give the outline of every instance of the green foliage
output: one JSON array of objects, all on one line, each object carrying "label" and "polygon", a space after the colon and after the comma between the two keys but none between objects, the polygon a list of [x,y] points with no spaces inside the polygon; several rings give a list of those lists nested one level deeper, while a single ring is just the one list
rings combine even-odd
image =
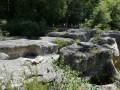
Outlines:
[{"label": "green foliage", "polygon": [[43,82],[39,82],[37,77],[35,77],[32,81],[28,82],[30,81],[24,83],[24,85],[23,85],[25,90],[49,90],[47,88],[47,84],[41,83]]},{"label": "green foliage", "polygon": [[97,41],[102,38],[99,34],[95,34],[94,39],[96,41]]},{"label": "green foliage", "polygon": [[80,42],[80,39],[76,39],[74,42],[74,44],[76,44]]},{"label": "green foliage", "polygon": [[110,27],[109,24],[111,22],[110,11],[109,13],[109,8],[106,1],[103,0],[102,2],[101,0],[97,7],[96,6],[93,12],[93,15],[91,16],[91,20],[88,20],[88,26],[94,28],[94,27],[104,29],[108,29]]},{"label": "green foliage", "polygon": [[108,4],[109,10],[111,17],[112,21],[110,23],[111,28],[114,29],[120,29],[120,17],[119,19],[120,15],[120,12],[119,14],[120,8],[120,0],[114,0],[116,1],[112,0],[106,0],[107,4]]},{"label": "green foliage", "polygon": [[59,46],[58,50],[59,50],[67,45],[68,43],[64,41],[58,40],[56,40],[56,42]]},{"label": "green foliage", "polygon": [[71,69],[72,68],[68,65],[65,66],[64,63],[64,58],[63,56],[60,60],[60,62],[56,60],[53,61],[54,70],[55,70],[57,74],[61,74],[61,73],[63,74],[62,79],[62,80],[59,84],[54,82],[47,83],[43,83],[39,77],[38,76],[38,71],[37,67],[34,67],[34,68],[30,65],[28,63],[27,67],[30,72],[29,75],[27,70],[27,72],[23,69],[22,75],[21,78],[21,83],[23,84],[22,87],[11,87],[13,80],[13,73],[9,73],[6,69],[4,71],[5,79],[3,80],[0,79],[0,90],[2,90],[3,86],[5,87],[5,90],[22,90],[20,89],[29,90],[95,90],[95,86],[94,85],[88,86],[87,87],[88,82],[77,76],[82,73]]},{"label": "green foliage", "polygon": [[45,21],[42,21],[38,24],[37,22],[33,22],[30,20],[26,20],[18,19],[14,20],[16,19],[9,21],[6,26],[6,30],[11,33],[10,34],[10,35],[23,36],[38,36],[43,33],[45,32]]},{"label": "green foliage", "polygon": [[[74,70],[73,71],[69,65],[64,65],[64,58],[62,55],[59,61],[54,60],[53,62],[54,68],[55,71],[57,71],[55,72],[59,74],[60,72],[64,74],[62,77],[62,81],[59,83],[61,84],[51,83],[49,87],[53,90],[60,90],[58,89],[63,90],[90,90],[88,89],[93,90],[96,88],[92,85],[90,86],[87,86],[88,82],[87,81],[82,79],[83,78],[78,77],[79,74],[81,74],[81,72]],[[62,68],[62,72],[61,70]]]},{"label": "green foliage", "polygon": [[65,0],[68,2],[68,6],[66,14],[66,19],[68,19],[68,23],[73,24],[77,24],[86,22],[85,21],[85,19],[89,19],[91,14],[93,13],[93,10],[96,5],[99,1],[100,0],[86,0],[88,1],[84,0]]},{"label": "green foliage", "polygon": [[58,1],[54,0],[46,0],[47,3],[46,8],[47,13],[46,11],[47,16],[46,17],[49,24],[51,24],[51,21],[53,23],[58,21],[65,16],[67,7],[66,2],[65,0],[56,0]]}]

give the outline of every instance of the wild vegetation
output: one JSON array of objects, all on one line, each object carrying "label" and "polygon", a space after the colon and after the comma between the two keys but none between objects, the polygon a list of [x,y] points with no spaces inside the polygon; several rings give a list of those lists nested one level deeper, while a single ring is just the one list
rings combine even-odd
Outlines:
[{"label": "wild vegetation", "polygon": [[[54,70],[57,71],[55,72],[62,75],[62,81],[61,79],[60,83],[52,82],[48,83],[46,82],[42,82],[40,77],[38,77],[38,72],[37,68],[35,68],[31,67],[28,63],[27,68],[29,69],[30,73],[30,75],[28,75],[28,73],[23,70],[21,78],[22,86],[19,86],[19,85],[15,87],[16,86],[12,87],[13,81],[13,74],[6,70],[4,66],[4,70],[6,77],[5,75],[5,80],[0,79],[0,89],[3,90],[1,89],[10,90],[22,90],[20,89],[27,90],[34,90],[32,89],[37,90],[84,90],[88,89],[93,90],[98,87],[94,85],[90,85],[89,82],[77,76],[82,73],[71,69],[69,65],[64,65],[64,57],[61,57],[61,58],[60,62],[53,59]],[[63,72],[63,76],[62,74]]]}]

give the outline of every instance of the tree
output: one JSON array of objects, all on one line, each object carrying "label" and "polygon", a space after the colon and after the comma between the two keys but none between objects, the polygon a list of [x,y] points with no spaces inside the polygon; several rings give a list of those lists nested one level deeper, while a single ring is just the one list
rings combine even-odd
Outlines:
[{"label": "tree", "polygon": [[68,6],[66,16],[66,20],[69,19],[69,25],[71,23],[75,24],[84,23],[86,18],[88,18],[89,19],[91,14],[92,14],[94,8],[99,0],[67,0],[65,1],[69,3],[67,4]]},{"label": "tree", "polygon": [[65,16],[67,7],[66,2],[65,0],[47,0],[47,4],[46,9],[47,7],[46,11],[45,15],[46,13],[46,17],[48,24],[50,24],[56,22],[57,22],[62,18]]},{"label": "tree", "polygon": [[8,0],[0,0],[0,19],[6,19],[7,17],[9,7],[8,6]]},{"label": "tree", "polygon": [[88,20],[88,26],[90,26],[92,28],[96,27],[99,28],[104,29],[108,29],[110,27],[109,24],[111,22],[111,18],[108,5],[106,1],[100,1],[97,7],[94,8],[93,15],[92,15],[90,20]]},{"label": "tree", "polygon": [[106,0],[108,5],[110,14],[112,21],[110,23],[111,29],[120,29],[120,0]]}]

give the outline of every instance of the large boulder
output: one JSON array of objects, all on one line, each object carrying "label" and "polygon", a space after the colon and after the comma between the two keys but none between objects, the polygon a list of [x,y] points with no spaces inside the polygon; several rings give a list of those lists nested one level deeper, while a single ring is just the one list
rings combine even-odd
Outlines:
[{"label": "large boulder", "polygon": [[47,36],[52,37],[59,37],[68,38],[75,39],[79,39],[83,42],[85,42],[89,41],[90,37],[90,31],[86,29],[70,29],[65,32],[51,32],[47,34]]},{"label": "large boulder", "polygon": [[116,42],[114,38],[106,37],[104,38],[103,38],[96,40],[93,38],[88,42],[81,42],[77,44],[75,44],[65,47],[60,50],[61,56],[61,57],[64,56],[64,60],[65,64],[68,64],[74,69],[82,72],[82,76],[100,77],[113,77],[118,74],[118,73],[114,65],[113,58],[114,56],[117,57],[119,56],[119,50],[118,50]]},{"label": "large boulder", "polygon": [[115,38],[119,49],[120,51],[120,40],[119,42],[120,38],[120,31],[116,31],[110,30],[105,33],[102,33],[101,36],[104,37],[108,37]]},{"label": "large boulder", "polygon": [[9,59],[16,58],[23,56],[31,55],[33,56],[42,55],[56,53],[58,49],[58,45],[56,44],[51,43],[39,40],[31,40],[23,39],[19,39],[17,40],[10,40],[0,41],[0,52],[3,53],[7,54],[9,57]]},{"label": "large boulder", "polygon": [[[58,75],[54,70],[53,64],[52,63],[53,61],[58,59],[59,57],[59,55],[55,54],[47,54],[49,55],[45,55],[29,58],[31,57],[22,57],[12,60],[0,60],[0,80],[5,81],[7,77],[8,81],[9,80],[9,76],[12,74],[12,79],[10,80],[14,80],[12,82],[13,86],[17,85],[18,86],[22,86],[21,80],[23,80],[24,83],[26,81],[23,79],[28,78],[28,80],[34,80],[32,79],[36,76],[34,75],[38,75],[38,76],[40,79],[41,80],[44,82],[51,82],[56,80],[59,78],[56,78]],[[43,61],[36,65],[34,65],[28,62],[28,60],[33,61],[33,60],[36,61],[39,59],[40,59],[43,58]],[[37,69],[37,74],[33,71],[36,71]],[[26,74],[26,78],[25,76]]]}]

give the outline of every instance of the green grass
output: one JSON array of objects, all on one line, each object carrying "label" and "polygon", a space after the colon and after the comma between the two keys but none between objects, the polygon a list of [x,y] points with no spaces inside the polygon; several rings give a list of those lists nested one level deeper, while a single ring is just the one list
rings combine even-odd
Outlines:
[{"label": "green grass", "polygon": [[39,82],[37,77],[35,77],[34,80],[29,82],[29,81],[24,83],[23,87],[24,87],[25,90],[48,90],[47,84],[43,83],[44,82]]},{"label": "green grass", "polygon": [[80,39],[76,39],[73,44],[76,44],[80,42]]},{"label": "green grass", "polygon": [[60,45],[59,46],[58,50],[59,50],[64,47],[68,44],[66,41],[56,40],[56,44]]}]

